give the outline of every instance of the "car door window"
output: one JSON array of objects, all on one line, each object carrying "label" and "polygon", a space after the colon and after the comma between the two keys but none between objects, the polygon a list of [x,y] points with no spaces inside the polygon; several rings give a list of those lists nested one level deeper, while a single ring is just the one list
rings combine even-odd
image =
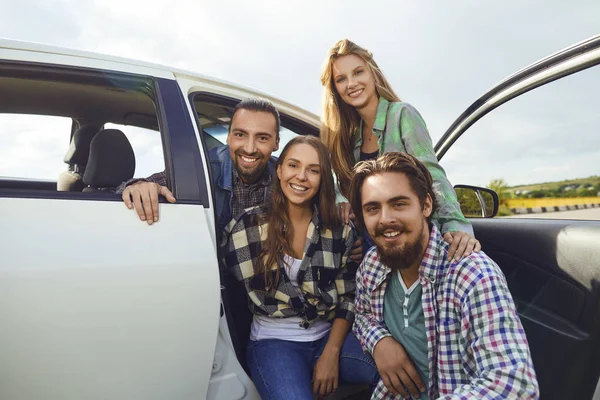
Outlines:
[{"label": "car door window", "polygon": [[10,177],[53,181],[66,169],[66,165],[63,161],[68,143],[73,119],[66,117],[29,114],[16,114],[2,113],[0,117],[0,177]]},{"label": "car door window", "polygon": [[136,162],[135,177],[146,177],[165,169],[162,143],[161,138],[157,131],[145,128],[111,123],[108,123],[103,126],[107,129],[118,129],[122,131],[131,143],[134,151]]},{"label": "car door window", "polygon": [[[204,141],[208,151],[214,147],[225,144],[231,119],[235,106],[241,100],[235,99],[227,99],[220,96],[213,96],[205,94],[192,94],[193,102],[199,123],[201,127]],[[271,154],[278,157],[282,150],[289,141],[299,134],[317,134],[318,132],[316,128],[304,123],[284,114],[281,114],[280,146],[278,150]]]},{"label": "car door window", "polygon": [[600,67],[596,66],[542,86],[512,100],[496,109],[469,128],[447,152],[441,162],[453,184],[472,184],[489,187],[497,191],[500,198],[499,217],[600,220],[600,136],[598,132],[600,128],[600,99],[597,95],[600,91]]},{"label": "car door window", "polygon": [[[76,70],[71,68],[28,65],[22,66],[12,63],[0,64],[0,130],[0,196],[3,190],[40,190],[51,192],[43,195],[64,197],[61,191],[68,191],[86,197],[82,191],[84,187],[100,185],[97,189],[106,190],[119,183],[104,179],[84,184],[83,179],[92,147],[103,150],[94,153],[100,157],[97,161],[106,166],[111,164],[130,167],[131,173],[114,174],[112,181],[119,175],[125,180],[133,176],[145,176],[165,169],[161,137],[155,104],[154,83],[150,78],[126,74]],[[123,133],[126,139],[118,143],[105,133],[92,146],[92,140],[109,128],[119,137]],[[131,144],[134,155],[132,160],[123,149]],[[87,129],[88,134],[80,135],[78,131]],[[99,169],[95,174],[105,175]],[[62,184],[65,177],[69,185]],[[119,146],[113,149],[102,146]],[[129,157],[126,163],[121,157]]]}]

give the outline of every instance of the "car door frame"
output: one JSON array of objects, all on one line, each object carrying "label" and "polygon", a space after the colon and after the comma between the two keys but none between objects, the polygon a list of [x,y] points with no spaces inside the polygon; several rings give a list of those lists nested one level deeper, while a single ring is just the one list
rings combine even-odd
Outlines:
[{"label": "car door frame", "polygon": [[[600,238],[600,221],[584,221],[525,219],[498,219],[472,218],[471,220],[476,235],[484,246],[484,250],[502,267],[509,281],[515,284],[524,277],[511,280],[511,275],[519,274],[518,268],[505,268],[513,263],[518,266],[532,267],[533,272],[537,265],[543,265],[546,282],[551,284],[557,290],[556,295],[584,293],[576,298],[584,302],[582,315],[577,324],[564,323],[548,315],[524,302],[516,301],[520,316],[526,329],[534,329],[534,325],[544,324],[558,334],[573,338],[573,352],[579,344],[591,343],[592,353],[582,360],[584,367],[577,365],[563,365],[565,372],[547,370],[560,367],[551,363],[563,354],[566,359],[570,350],[547,348],[552,342],[551,334],[543,343],[529,341],[531,349],[539,358],[536,368],[543,398],[561,398],[582,394],[600,400],[600,321],[598,317],[600,306],[600,289],[593,286],[598,277],[586,282],[587,277],[576,271],[564,269],[570,260],[560,260],[560,253],[568,251],[569,256],[581,264],[581,258],[587,256],[600,261],[600,250],[591,249],[589,241],[584,240],[586,234]],[[523,94],[549,83],[592,67],[600,68],[600,34],[559,51],[532,64],[503,80],[470,105],[452,124],[435,145],[436,155],[440,161],[450,148],[473,124],[501,105]],[[537,249],[542,249],[544,258],[527,257],[532,245]],[[523,246],[506,247],[505,243],[522,242]]]},{"label": "car door frame", "polygon": [[[23,189],[0,189],[0,202],[8,206],[3,216],[5,221],[16,223],[27,221],[27,206],[41,205],[45,209],[44,201],[58,210],[77,209],[102,210],[113,214],[110,218],[97,220],[96,226],[113,222],[115,230],[112,235],[106,233],[104,242],[98,247],[106,250],[98,260],[109,260],[112,245],[114,263],[100,265],[93,259],[94,252],[90,252],[90,258],[83,258],[81,263],[91,273],[106,273],[97,267],[126,269],[127,259],[135,258],[134,252],[141,252],[141,260],[147,259],[153,269],[160,268],[164,277],[168,276],[168,262],[162,266],[153,264],[151,260],[144,256],[143,237],[152,238],[155,243],[163,237],[165,247],[152,247],[151,252],[161,251],[161,259],[172,260],[174,271],[187,273],[190,279],[182,287],[190,296],[190,302],[186,303],[184,315],[194,319],[186,321],[188,331],[198,333],[195,338],[187,342],[178,342],[178,338],[191,336],[176,328],[167,327],[161,332],[147,332],[148,339],[153,340],[160,334],[164,334],[164,349],[169,348],[168,359],[180,356],[181,364],[173,368],[174,373],[178,368],[191,367],[183,376],[170,382],[164,382],[163,389],[147,392],[152,385],[139,384],[145,377],[139,374],[159,371],[151,365],[132,364],[127,380],[125,376],[105,393],[96,385],[105,378],[100,369],[97,376],[81,376],[82,380],[71,385],[60,384],[65,377],[60,367],[48,372],[61,378],[55,382],[45,382],[50,393],[86,394],[87,398],[102,398],[114,396],[132,398],[150,398],[161,393],[182,394],[203,397],[207,395],[210,372],[213,368],[214,344],[217,339],[219,319],[219,289],[218,274],[202,268],[217,263],[216,250],[211,240],[202,240],[202,235],[209,235],[213,231],[209,198],[210,189],[206,165],[203,161],[190,116],[185,106],[185,101],[174,78],[174,74],[158,69],[154,75],[151,69],[97,59],[82,59],[59,55],[0,48],[0,64],[25,67],[34,70],[44,70],[57,73],[95,75],[102,79],[113,77],[133,78],[141,76],[154,82],[155,94],[154,98],[163,146],[166,170],[171,187],[178,198],[176,204],[161,204],[161,215],[165,215],[161,222],[151,227],[142,222],[122,204],[121,196],[116,194],[46,191]],[[37,278],[46,267],[46,263],[39,260],[31,262],[31,253],[24,265],[11,263],[19,258],[16,252],[5,251],[2,257],[3,264],[0,268],[0,287],[10,289],[12,283],[19,283],[18,287],[24,287]],[[151,304],[164,298],[159,295],[153,301],[147,286],[133,302],[149,317],[151,308],[164,317],[166,308],[160,303]],[[15,343],[15,332],[31,332],[24,324],[14,328],[13,337],[0,336],[0,342]],[[185,218],[168,221],[172,217],[183,213],[193,217],[186,221],[200,222],[196,227],[179,225]],[[175,285],[180,277],[170,276],[167,282],[154,281],[146,277],[140,280],[155,285]],[[57,308],[54,313],[84,332],[84,329]],[[4,370],[6,379],[11,378],[13,394],[18,394],[20,384],[15,382],[9,370]],[[44,319],[43,310],[33,304],[30,311],[37,314],[41,323]],[[68,358],[71,367],[82,361],[62,352],[59,356]],[[102,340],[101,333],[89,330],[89,340]],[[126,321],[127,315],[117,315],[127,309],[114,310],[116,320]],[[49,218],[35,221],[39,224],[52,224],[52,213],[46,212]],[[26,369],[29,358],[12,359]],[[107,330],[107,336],[121,346],[120,338]],[[128,283],[111,282],[112,287],[126,284],[135,286],[135,276]],[[89,221],[84,221],[84,226],[94,229],[93,219],[88,212]],[[80,231],[70,243],[74,245],[85,236]],[[131,315],[133,320],[143,324],[148,322],[144,317]],[[62,267],[66,273],[79,267],[69,264]],[[110,324],[111,314],[102,314],[104,318],[101,323]],[[64,276],[55,278],[62,285],[69,285]],[[198,242],[198,252],[191,257],[194,241]],[[5,297],[4,300],[23,300],[17,292],[13,298]],[[157,348],[147,352],[155,357],[161,350]],[[183,256],[176,251],[187,247],[187,256]],[[118,368],[123,368],[119,355],[115,355]],[[57,255],[50,244],[45,244],[45,249]],[[121,258],[119,252],[129,246],[129,251]],[[84,323],[92,326],[95,322],[89,317]],[[75,271],[81,276],[86,274],[85,268]],[[141,329],[137,342],[145,341]],[[72,336],[85,342],[88,336]],[[24,233],[15,232],[15,237],[26,237]],[[43,339],[44,329],[39,329],[37,333]],[[109,370],[104,370],[111,379],[115,378]],[[13,242],[26,247],[27,242]],[[2,290],[7,297],[12,295],[6,290]],[[4,312],[11,313],[10,308],[4,308]],[[41,390],[29,385],[32,391]],[[47,242],[54,241],[49,234]],[[21,211],[14,212],[15,205]],[[87,284],[99,284],[86,280]],[[121,290],[122,297],[128,295]],[[137,372],[135,365],[142,368]],[[3,390],[9,390],[6,384]],[[141,357],[137,362],[144,362]],[[43,373],[43,368],[36,373]],[[185,236],[179,239],[178,234]]]}]

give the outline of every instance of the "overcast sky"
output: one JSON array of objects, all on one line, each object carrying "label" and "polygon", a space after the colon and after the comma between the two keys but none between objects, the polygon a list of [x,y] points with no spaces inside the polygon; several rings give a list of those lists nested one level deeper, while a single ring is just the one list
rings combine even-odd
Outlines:
[{"label": "overcast sky", "polygon": [[[337,40],[346,37],[369,49],[401,98],[415,106],[425,118],[435,143],[457,116],[489,88],[517,70],[567,46],[600,33],[600,0],[568,1],[563,0],[513,1],[341,1],[228,1],[178,0],[174,1],[84,0],[0,0],[0,37],[44,43],[150,61],[182,68],[243,84],[287,100],[320,115],[321,86],[319,80],[321,66],[327,51]],[[595,175],[600,175],[600,66],[517,99],[486,117],[472,129],[442,161],[452,183],[487,184],[491,178],[504,178],[512,185]],[[8,137],[4,128],[0,132],[0,144],[6,149],[17,146],[20,150],[29,145]],[[47,142],[60,143],[52,155],[61,159],[67,149],[58,137],[48,133]],[[13,171],[17,164],[0,163],[0,175]],[[29,154],[28,163],[42,158]]]}]

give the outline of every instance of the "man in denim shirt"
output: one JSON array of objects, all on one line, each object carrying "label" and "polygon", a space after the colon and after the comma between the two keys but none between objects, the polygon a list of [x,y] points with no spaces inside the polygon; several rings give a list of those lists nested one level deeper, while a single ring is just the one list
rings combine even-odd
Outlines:
[{"label": "man in denim shirt", "polygon": [[[270,201],[271,179],[276,160],[271,154],[279,148],[280,116],[272,102],[257,98],[251,98],[242,101],[237,105],[233,113],[227,139],[227,145],[216,147],[209,152],[215,195],[215,204],[217,211],[217,225],[220,231],[235,216],[246,208],[253,207]],[[162,171],[144,179],[134,179],[122,183],[117,189],[117,193],[122,193],[123,200],[129,209],[135,208],[141,220],[151,224],[158,221],[158,196],[162,194],[169,202],[174,203],[176,199],[168,188],[166,173]]]}]

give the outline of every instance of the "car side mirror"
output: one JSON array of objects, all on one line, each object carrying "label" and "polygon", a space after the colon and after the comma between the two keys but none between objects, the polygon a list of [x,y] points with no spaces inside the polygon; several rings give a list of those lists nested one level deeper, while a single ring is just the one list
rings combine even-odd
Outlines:
[{"label": "car side mirror", "polygon": [[470,218],[492,218],[498,213],[499,199],[497,193],[491,189],[481,187],[466,185],[456,185],[454,186],[457,196],[457,198],[464,216]]}]

